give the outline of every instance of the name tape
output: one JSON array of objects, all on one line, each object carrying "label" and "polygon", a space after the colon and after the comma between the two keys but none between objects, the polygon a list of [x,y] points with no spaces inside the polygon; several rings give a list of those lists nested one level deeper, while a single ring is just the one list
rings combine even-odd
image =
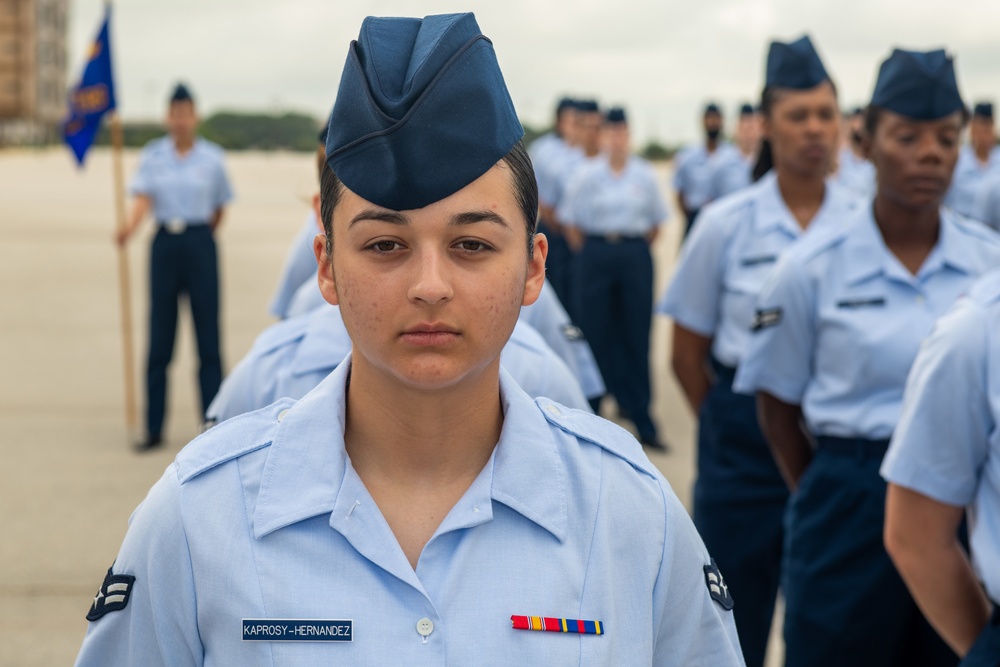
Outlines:
[{"label": "name tape", "polygon": [[242,641],[288,642],[293,641],[318,642],[353,642],[353,620],[280,619],[242,619]]}]

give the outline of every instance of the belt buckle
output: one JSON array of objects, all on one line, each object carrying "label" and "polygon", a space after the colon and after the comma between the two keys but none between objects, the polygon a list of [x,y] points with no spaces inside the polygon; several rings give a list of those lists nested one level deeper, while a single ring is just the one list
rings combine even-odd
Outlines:
[{"label": "belt buckle", "polygon": [[619,243],[622,239],[622,235],[618,233],[610,233],[605,235],[605,239],[607,243],[615,244]]},{"label": "belt buckle", "polygon": [[184,220],[180,219],[170,219],[164,225],[164,227],[169,234],[182,234],[186,229],[186,224]]}]

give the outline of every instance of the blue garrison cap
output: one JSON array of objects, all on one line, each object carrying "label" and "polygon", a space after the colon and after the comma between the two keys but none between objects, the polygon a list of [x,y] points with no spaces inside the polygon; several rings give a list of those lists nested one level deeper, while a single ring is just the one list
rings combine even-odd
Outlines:
[{"label": "blue garrison cap", "polygon": [[767,61],[765,86],[803,90],[813,88],[830,78],[809,37],[806,35],[793,42],[787,43],[773,41],[770,45]]},{"label": "blue garrison cap", "polygon": [[883,108],[915,120],[936,120],[964,108],[958,87],[952,58],[943,50],[920,52],[896,49],[881,65],[871,101],[872,106]]},{"label": "blue garrison cap", "polygon": [[576,100],[569,97],[564,97],[559,100],[556,110],[557,115],[569,109],[576,109],[577,104]]},{"label": "blue garrison cap", "polygon": [[450,196],[484,174],[512,149],[523,133],[499,67],[491,41],[482,34],[472,12],[416,18],[365,18],[357,41],[352,41],[330,121],[326,145],[327,163],[349,189],[375,204],[396,210],[418,209]]},{"label": "blue garrison cap", "polygon": [[716,114],[721,115],[721,111],[719,105],[713,102],[711,102],[705,105],[703,115]]},{"label": "blue garrison cap", "polygon": [[606,113],[604,119],[605,123],[610,124],[623,124],[627,123],[626,113],[624,109],[620,107],[612,107]]},{"label": "blue garrison cap", "polygon": [[171,104],[177,102],[189,101],[194,102],[193,97],[189,89],[182,83],[178,83],[172,93],[169,101]]},{"label": "blue garrison cap", "polygon": [[750,116],[754,115],[755,111],[754,106],[748,103],[743,103],[740,108],[739,115],[744,116]]},{"label": "blue garrison cap", "polygon": [[992,119],[994,115],[993,108],[993,104],[989,102],[979,102],[974,105],[973,112],[973,116]]},{"label": "blue garrison cap", "polygon": [[576,100],[576,107],[579,112],[588,113],[596,113],[600,111],[597,101],[592,99]]}]

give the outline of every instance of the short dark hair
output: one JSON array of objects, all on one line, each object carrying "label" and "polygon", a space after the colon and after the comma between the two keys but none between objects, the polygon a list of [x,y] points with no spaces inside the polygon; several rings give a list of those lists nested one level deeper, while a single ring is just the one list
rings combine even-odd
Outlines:
[{"label": "short dark hair", "polygon": [[[514,194],[524,218],[527,232],[527,247],[529,259],[533,253],[533,241],[537,223],[538,201],[537,183],[530,158],[522,140],[518,140],[513,147],[501,160],[511,170]],[[332,252],[332,215],[342,193],[344,185],[330,167],[328,163],[324,163],[320,183],[320,209],[324,231],[326,235],[326,251],[329,256]]]}]

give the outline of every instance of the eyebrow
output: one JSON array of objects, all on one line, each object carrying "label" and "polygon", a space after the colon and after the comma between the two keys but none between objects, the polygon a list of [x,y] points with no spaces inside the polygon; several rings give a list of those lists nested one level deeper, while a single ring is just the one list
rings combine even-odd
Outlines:
[{"label": "eyebrow", "polygon": [[[369,208],[364,210],[352,218],[349,224],[349,228],[360,222],[365,221],[383,222],[401,226],[407,226],[411,223],[407,217],[398,212],[382,209]],[[458,226],[469,225],[481,222],[491,222],[509,228],[510,226],[506,219],[492,211],[483,210],[479,211],[471,211],[458,214],[452,217],[449,223],[450,226]]]}]

